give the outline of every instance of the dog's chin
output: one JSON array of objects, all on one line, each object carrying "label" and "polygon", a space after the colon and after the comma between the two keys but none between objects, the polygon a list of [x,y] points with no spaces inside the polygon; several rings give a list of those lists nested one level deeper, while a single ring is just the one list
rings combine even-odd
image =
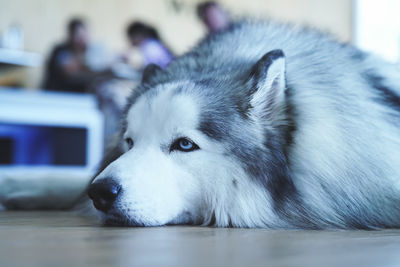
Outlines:
[{"label": "dog's chin", "polygon": [[182,212],[181,214],[175,217],[167,223],[165,224],[168,225],[196,225],[200,224],[199,220],[194,220],[194,218],[192,214],[188,212]]}]

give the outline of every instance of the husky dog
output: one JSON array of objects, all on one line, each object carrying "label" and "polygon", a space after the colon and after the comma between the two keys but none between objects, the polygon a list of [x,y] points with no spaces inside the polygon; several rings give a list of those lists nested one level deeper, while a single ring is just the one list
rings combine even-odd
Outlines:
[{"label": "husky dog", "polygon": [[273,22],[253,22],[241,22],[219,34],[209,36],[191,51],[174,61],[164,71],[152,65],[145,70],[142,82],[130,98],[118,144],[105,159],[104,166],[89,188],[89,193],[105,224],[136,226],[156,226],[170,224],[195,224],[225,227],[292,228],[324,229],[328,228],[369,229],[400,227],[400,74],[394,67],[349,45],[339,43],[316,31]]}]

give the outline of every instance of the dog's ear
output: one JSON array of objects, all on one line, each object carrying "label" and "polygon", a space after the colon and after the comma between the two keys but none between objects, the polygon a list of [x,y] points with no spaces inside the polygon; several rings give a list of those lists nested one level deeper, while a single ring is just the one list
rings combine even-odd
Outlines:
[{"label": "dog's ear", "polygon": [[251,113],[260,119],[271,119],[275,112],[280,112],[285,104],[285,91],[286,87],[285,70],[285,57],[282,50],[273,50],[264,55],[252,68],[248,81],[250,85],[250,100]]},{"label": "dog's ear", "polygon": [[154,64],[150,64],[146,66],[144,70],[143,70],[141,83],[144,84],[151,84],[152,80],[152,79],[157,73],[158,72],[162,70],[158,65]]}]

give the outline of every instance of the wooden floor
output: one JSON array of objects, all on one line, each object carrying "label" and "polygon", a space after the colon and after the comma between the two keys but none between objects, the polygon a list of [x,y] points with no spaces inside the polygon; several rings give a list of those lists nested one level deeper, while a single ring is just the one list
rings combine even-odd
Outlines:
[{"label": "wooden floor", "polygon": [[190,227],[131,228],[103,227],[94,219],[76,216],[66,212],[0,212],[0,266],[58,266],[171,266],[294,266],[298,267],[357,266],[370,267],[400,266],[400,230],[370,231],[279,231],[256,229],[225,229]]}]

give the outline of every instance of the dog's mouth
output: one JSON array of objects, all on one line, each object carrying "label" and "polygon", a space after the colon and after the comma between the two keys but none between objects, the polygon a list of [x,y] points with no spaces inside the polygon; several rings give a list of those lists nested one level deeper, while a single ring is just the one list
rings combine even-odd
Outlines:
[{"label": "dog's mouth", "polygon": [[108,212],[101,215],[103,224],[104,226],[119,227],[155,227],[165,225],[171,226],[174,225],[198,225],[199,223],[198,221],[191,219],[190,213],[184,212],[170,221],[164,224],[147,224],[139,221],[134,218],[125,215],[115,210],[113,210]]},{"label": "dog's mouth", "polygon": [[116,218],[112,217],[114,218],[109,218],[105,219],[103,223],[105,227],[106,226],[110,226],[114,227],[116,226],[125,227],[129,226],[130,227],[142,227],[146,226],[140,223],[134,223],[130,220],[118,218]]},{"label": "dog's mouth", "polygon": [[137,221],[131,218],[129,218],[123,215],[116,212],[113,212],[103,215],[103,225],[106,226],[118,226],[125,227],[123,226],[136,227],[142,227],[146,226],[145,224]]}]

